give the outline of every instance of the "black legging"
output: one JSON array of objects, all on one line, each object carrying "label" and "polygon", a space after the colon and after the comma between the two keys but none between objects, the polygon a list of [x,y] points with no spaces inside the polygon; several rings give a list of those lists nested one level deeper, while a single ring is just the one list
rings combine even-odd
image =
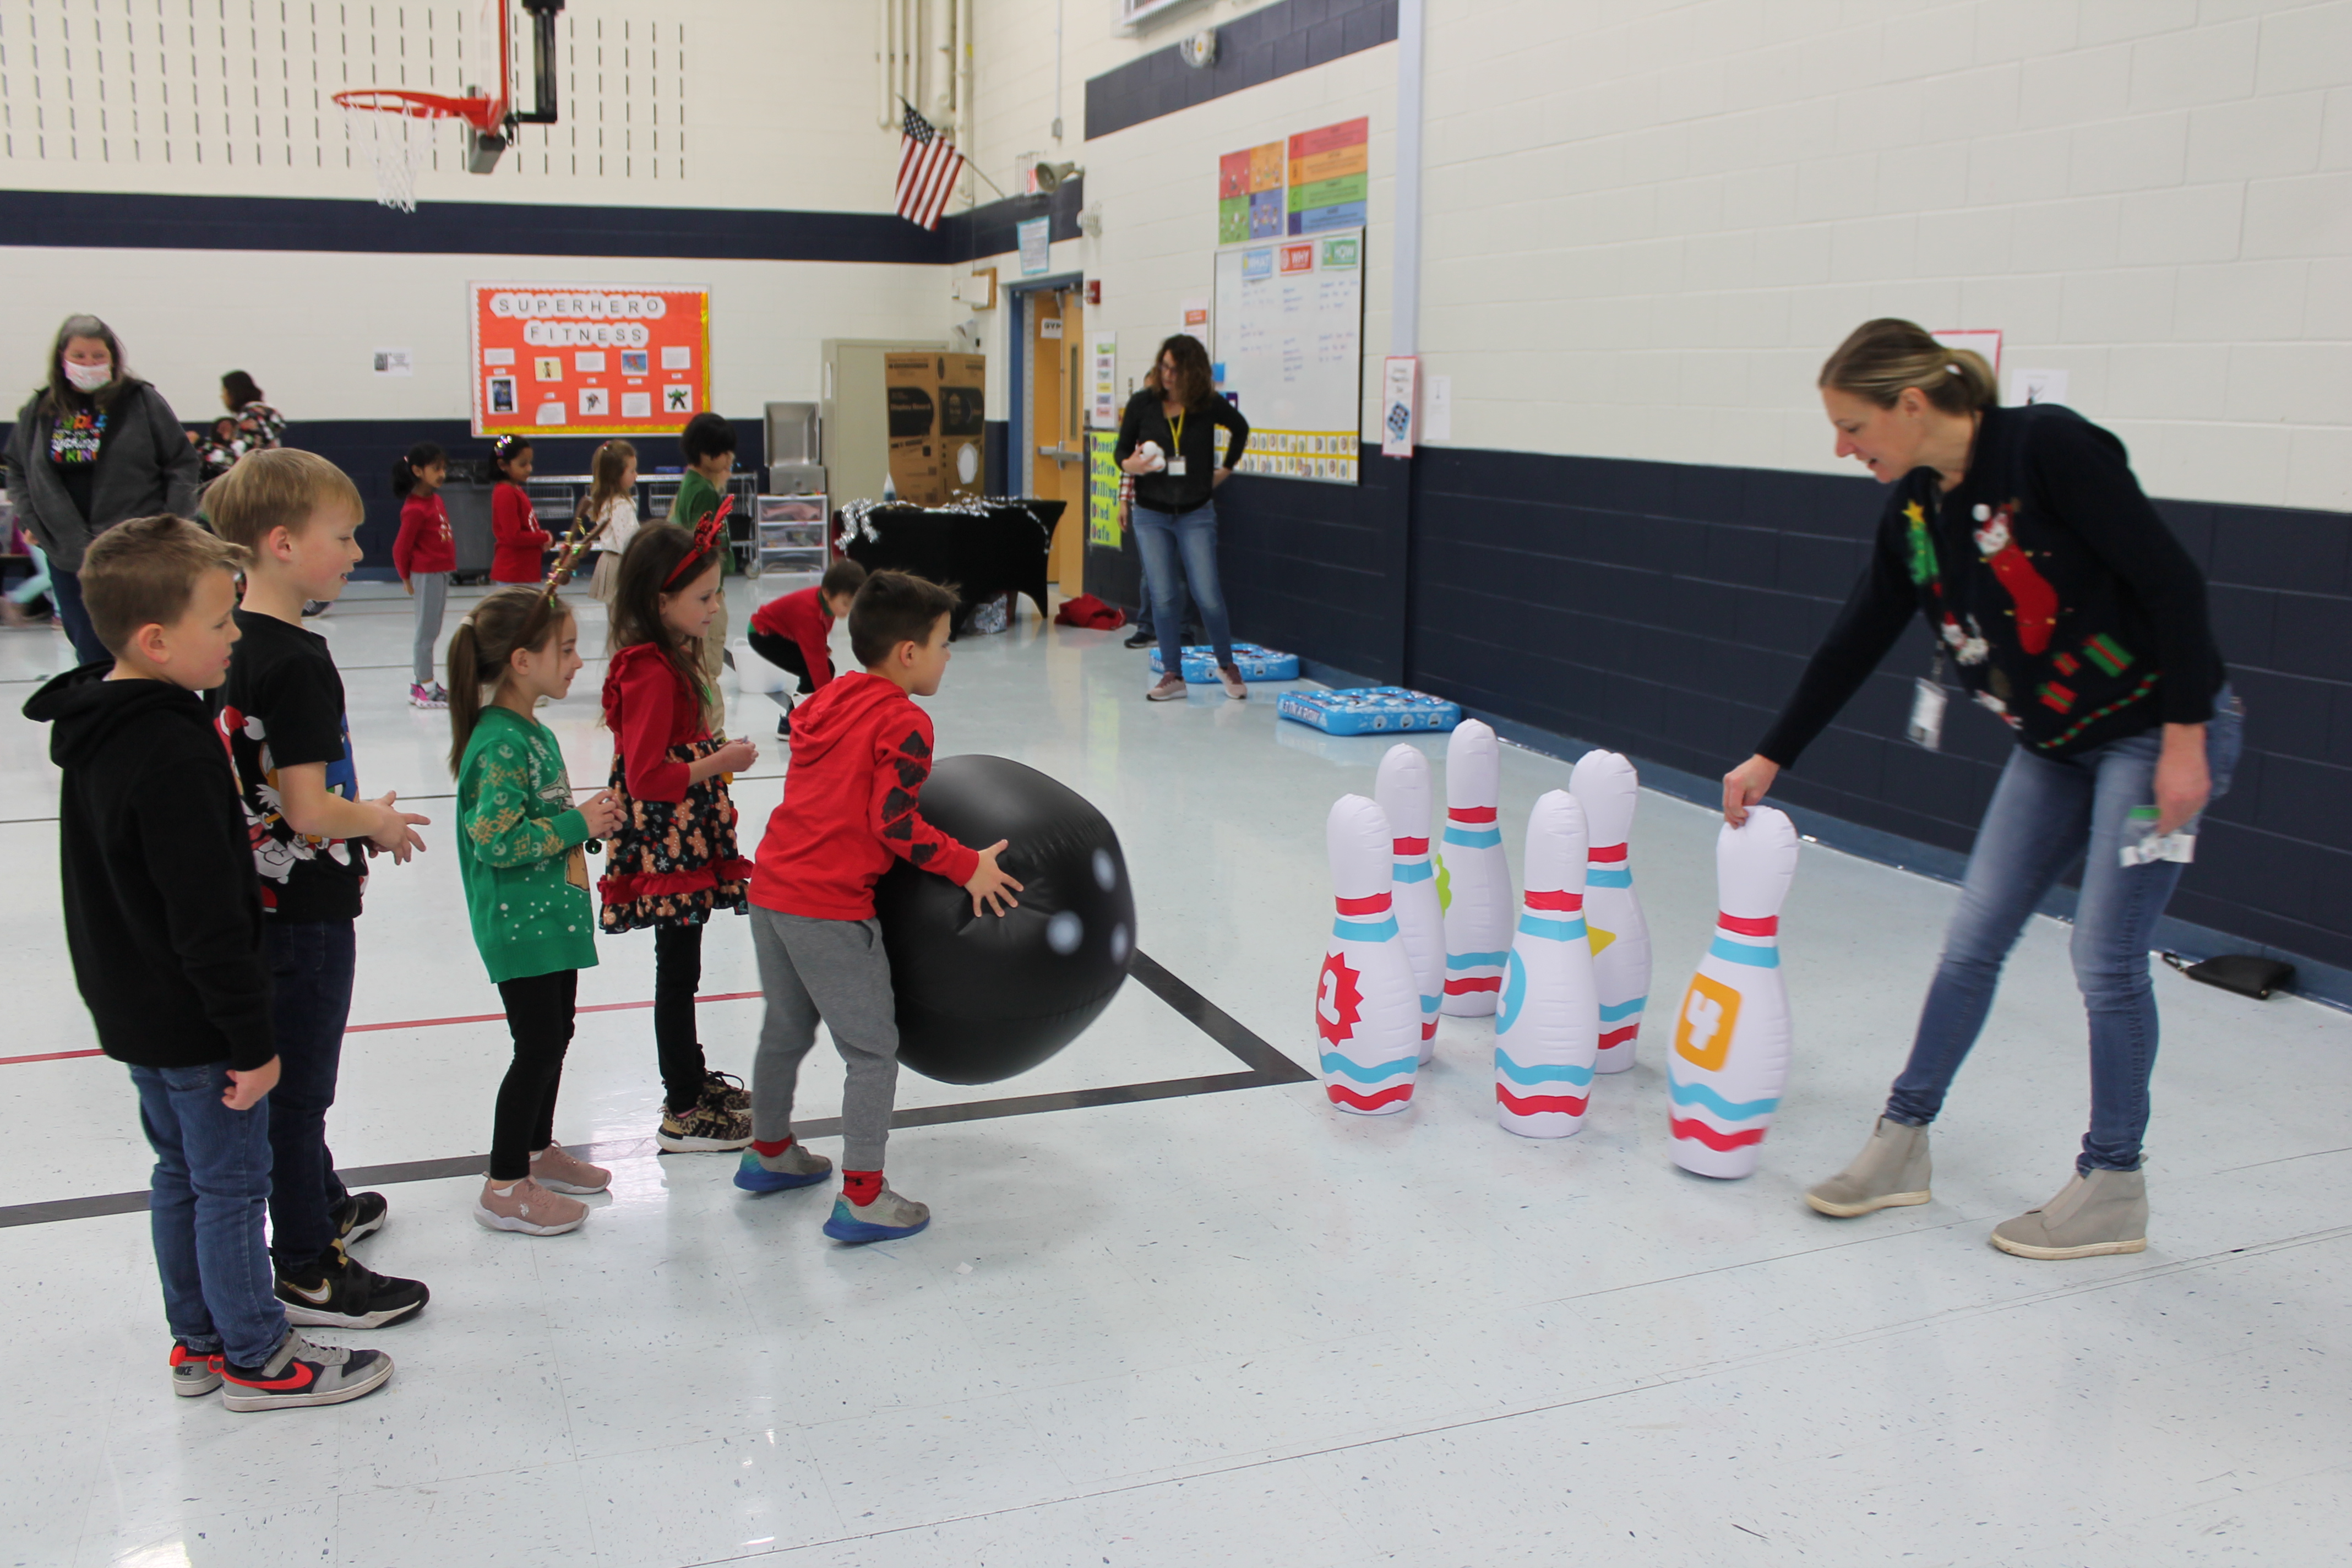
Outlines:
[{"label": "black legging", "polygon": [[683,1116],[698,1104],[705,1091],[705,1059],[698,1039],[695,1000],[701,974],[702,925],[656,927],[656,972],[654,1018],[656,1047],[667,1105],[673,1112]]},{"label": "black legging", "polygon": [[813,679],[799,644],[792,639],[754,628],[748,633],[747,640],[752,650],[766,661],[798,678],[797,693],[805,693],[812,689]]},{"label": "black legging", "polygon": [[497,1095],[489,1171],[492,1182],[510,1183],[530,1174],[530,1155],[553,1142],[552,1123],[563,1062],[573,1033],[578,971],[567,970],[498,983],[513,1041],[514,1056]]}]

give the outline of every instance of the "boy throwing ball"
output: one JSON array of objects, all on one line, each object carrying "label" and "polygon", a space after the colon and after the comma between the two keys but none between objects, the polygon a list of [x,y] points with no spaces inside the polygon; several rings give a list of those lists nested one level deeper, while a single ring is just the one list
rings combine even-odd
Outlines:
[{"label": "boy throwing ball", "polygon": [[751,1082],[754,1137],[735,1177],[737,1186],[760,1194],[814,1184],[830,1174],[831,1163],[795,1142],[791,1119],[797,1073],[822,1018],[845,1062],[843,1190],[823,1228],[828,1237],[854,1245],[912,1236],[929,1225],[929,1210],[885,1186],[883,1166],[898,1073],[894,994],[872,890],[896,858],[959,883],[972,897],[974,911],[1006,912],[1021,887],[996,864],[1005,842],[977,852],[943,834],[921,817],[918,797],[935,752],[932,721],[911,699],[936,694],[947,668],[952,593],[908,574],[886,571],[869,576],[848,607],[852,649],[865,671],[833,679],[794,711],[787,786],[759,847],[750,895],[754,943],[767,1007]]}]

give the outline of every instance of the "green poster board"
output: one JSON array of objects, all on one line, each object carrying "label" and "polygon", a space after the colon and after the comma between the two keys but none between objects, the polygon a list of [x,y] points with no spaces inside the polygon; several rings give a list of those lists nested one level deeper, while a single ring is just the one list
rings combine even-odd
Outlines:
[{"label": "green poster board", "polygon": [[1120,475],[1113,456],[1117,437],[1116,431],[1094,430],[1087,431],[1087,542],[1116,550],[1120,544],[1118,501]]}]

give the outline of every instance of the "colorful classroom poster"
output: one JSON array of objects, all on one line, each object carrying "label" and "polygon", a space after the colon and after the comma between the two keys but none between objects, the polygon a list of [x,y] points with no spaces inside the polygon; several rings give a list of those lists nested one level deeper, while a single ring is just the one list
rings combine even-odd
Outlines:
[{"label": "colorful classroom poster", "polygon": [[1285,142],[1276,142],[1224,154],[1219,163],[1219,244],[1237,243],[1280,235],[1284,220],[1284,191],[1286,163]]},{"label": "colorful classroom poster", "polygon": [[1117,550],[1121,542],[1118,515],[1119,471],[1113,456],[1118,437],[1116,430],[1092,429],[1087,435],[1087,543]]},{"label": "colorful classroom poster", "polygon": [[[709,407],[709,290],[681,286],[475,283],[471,284],[471,402],[473,432],[478,437],[510,433],[595,436],[674,435],[690,415]],[[656,400],[652,350],[659,347],[661,396]]]},{"label": "colorful classroom poster", "polygon": [[1361,227],[1365,225],[1369,183],[1369,118],[1361,118],[1293,135],[1288,140],[1287,203],[1287,232],[1295,236],[1328,230]]}]

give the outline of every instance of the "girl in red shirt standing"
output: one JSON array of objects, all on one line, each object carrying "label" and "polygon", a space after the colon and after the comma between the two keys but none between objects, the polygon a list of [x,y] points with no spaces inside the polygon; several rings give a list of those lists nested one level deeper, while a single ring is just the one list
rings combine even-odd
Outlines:
[{"label": "girl in red shirt standing", "polygon": [[700,638],[719,610],[724,528],[716,517],[697,533],[667,523],[641,526],[621,558],[611,614],[611,655],[603,696],[604,716],[616,741],[610,785],[621,806],[623,826],[607,844],[606,872],[600,883],[602,929],[610,934],[651,927],[656,939],[655,1032],[666,1099],[656,1142],[671,1152],[729,1151],[746,1147],[752,1135],[749,1097],[740,1079],[707,1069],[694,1015],[704,924],[717,910],[744,910],[751,863],[738,853],[736,816],[725,779],[757,761],[755,746],[718,733],[723,709],[699,668]]},{"label": "girl in red shirt standing", "polygon": [[449,578],[456,566],[453,532],[439,490],[446,477],[446,455],[437,444],[421,441],[395,462],[391,483],[395,495],[404,498],[400,527],[392,551],[393,562],[405,590],[416,599],[410,705],[423,709],[446,709],[447,692],[436,677],[436,650],[446,605]]},{"label": "girl in red shirt standing", "polygon": [[491,498],[495,547],[490,575],[493,584],[542,584],[545,574],[544,554],[554,540],[540,523],[524,487],[531,475],[534,459],[530,441],[510,434],[499,437],[493,447],[493,463],[499,476]]}]

